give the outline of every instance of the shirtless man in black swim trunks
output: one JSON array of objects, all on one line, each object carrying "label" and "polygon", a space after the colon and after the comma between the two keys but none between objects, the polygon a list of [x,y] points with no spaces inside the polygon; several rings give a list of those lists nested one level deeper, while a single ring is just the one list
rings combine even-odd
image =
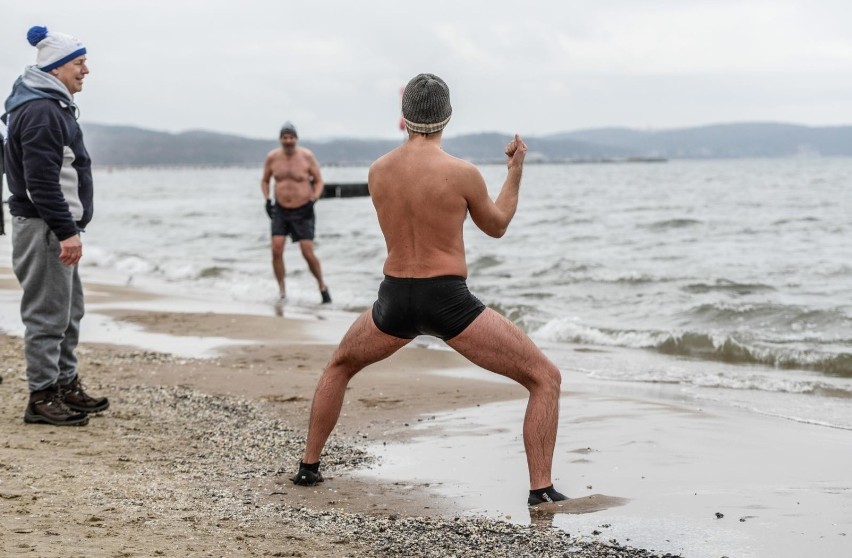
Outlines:
[{"label": "shirtless man in black swim trunks", "polygon": [[[315,223],[314,204],[322,196],[324,185],[317,160],[311,151],[297,145],[298,135],[293,124],[287,121],[280,131],[281,148],[271,151],[266,157],[261,185],[261,190],[265,200],[267,212],[271,220],[271,244],[273,269],[279,288],[280,299],[284,300],[286,294],[285,282],[284,248],[287,235],[298,244],[311,272],[317,280],[323,303],[331,303],[329,291],[323,280],[320,262],[314,251],[313,243]],[[270,179],[275,181],[274,197],[270,199]]]},{"label": "shirtless man in black swim trunks", "polygon": [[512,379],[529,389],[529,397],[523,431],[530,481],[529,505],[566,499],[552,486],[551,469],[558,422],[561,372],[515,324],[483,304],[468,291],[466,284],[467,270],[462,227],[468,214],[480,230],[492,237],[503,236],[516,211],[523,164],[527,147],[517,134],[506,148],[508,175],[495,202],[490,199],[483,177],[475,166],[441,151],[442,131],[452,113],[447,85],[433,74],[420,74],[410,81],[403,92],[402,109],[409,135],[408,141],[373,163],[368,176],[370,193],[386,243],[388,255],[383,268],[385,276],[373,308],[363,313],[348,330],[319,381],[313,400],[306,446],[298,473],[290,480],[299,485],[314,485],[323,480],[318,466],[321,452],[338,419],[348,381],[364,367],[388,357],[422,333],[438,337],[475,364]]}]

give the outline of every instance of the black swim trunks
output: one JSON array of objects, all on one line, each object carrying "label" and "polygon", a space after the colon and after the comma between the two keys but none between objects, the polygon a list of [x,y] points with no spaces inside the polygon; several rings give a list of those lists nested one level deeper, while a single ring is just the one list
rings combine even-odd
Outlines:
[{"label": "black swim trunks", "polygon": [[303,240],[314,240],[314,235],[315,223],[314,202],[309,202],[304,205],[297,208],[284,208],[276,202],[273,207],[273,213],[271,223],[271,232],[272,236],[285,236],[289,235],[294,243]]},{"label": "black swim trunks", "polygon": [[372,309],[372,318],[377,327],[386,334],[405,339],[412,339],[420,335],[430,335],[446,340],[456,337],[486,309],[485,305],[469,292],[464,278],[457,276],[445,276],[429,278],[399,278],[386,276],[379,288],[378,298]]}]

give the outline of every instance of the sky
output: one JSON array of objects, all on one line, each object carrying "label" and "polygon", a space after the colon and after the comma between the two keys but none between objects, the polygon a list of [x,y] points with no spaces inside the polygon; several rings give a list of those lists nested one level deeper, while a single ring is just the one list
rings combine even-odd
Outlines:
[{"label": "sky", "polygon": [[77,36],[87,47],[90,73],[77,99],[83,122],[134,126],[161,131],[207,130],[255,138],[276,138],[284,121],[295,122],[301,137],[319,141],[335,138],[399,138],[400,89],[421,71],[437,74],[449,84],[454,114],[445,136],[482,132],[515,133],[536,136],[581,129],[618,126],[642,129],[667,129],[719,123],[767,121],[819,126],[852,124],[852,3],[847,0],[432,0],[423,3],[400,0],[167,0],[0,0],[0,93],[4,98],[25,66],[35,63],[36,49],[26,42],[26,32],[33,24]]}]

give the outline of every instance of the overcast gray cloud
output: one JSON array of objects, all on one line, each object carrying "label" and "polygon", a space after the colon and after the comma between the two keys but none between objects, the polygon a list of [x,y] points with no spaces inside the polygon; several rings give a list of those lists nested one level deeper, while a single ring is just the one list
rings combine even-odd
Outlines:
[{"label": "overcast gray cloud", "polygon": [[852,124],[852,4],[845,0],[602,0],[598,2],[567,0],[512,2],[501,0],[433,0],[429,2],[321,0],[298,2],[255,0],[78,0],[74,2],[2,0],[0,88],[4,96],[23,67],[35,61],[35,49],[26,42],[26,30],[34,24],[75,35],[87,45],[91,72],[79,101],[84,121],[138,126],[169,131],[204,129],[257,137],[275,136],[283,120],[295,121],[303,137],[399,137],[399,90],[416,72],[434,72],[450,84],[455,114],[447,135],[484,131],[518,132],[533,135],[598,126],[669,128],[711,123],[760,120],[820,125]]}]

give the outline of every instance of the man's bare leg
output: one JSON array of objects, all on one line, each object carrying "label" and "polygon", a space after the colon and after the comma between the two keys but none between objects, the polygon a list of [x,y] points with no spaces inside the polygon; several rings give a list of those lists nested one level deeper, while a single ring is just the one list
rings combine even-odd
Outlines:
[{"label": "man's bare leg", "polygon": [[485,309],[462,333],[448,341],[448,345],[480,367],[513,379],[529,390],[529,398],[524,421],[523,436],[528,465],[531,490],[544,488],[552,485],[552,462],[558,424],[561,375],[558,369],[516,325],[492,309]]},{"label": "man's bare leg", "polygon": [[286,236],[276,235],[272,236],[271,245],[272,266],[276,280],[279,286],[279,294],[282,299],[286,295],[285,285],[285,276],[284,251]]},{"label": "man's bare leg", "polygon": [[323,448],[339,417],[347,385],[353,376],[365,367],[388,357],[411,341],[395,337],[382,333],[373,322],[370,309],[360,315],[347,332],[324,371],[316,388],[312,405],[305,452],[302,459],[303,463],[318,463]]},{"label": "man's bare leg", "polygon": [[321,265],[319,260],[315,253],[313,241],[309,240],[301,240],[299,243],[303,257],[308,265],[310,271],[316,279],[321,293],[327,289],[322,276]]}]

